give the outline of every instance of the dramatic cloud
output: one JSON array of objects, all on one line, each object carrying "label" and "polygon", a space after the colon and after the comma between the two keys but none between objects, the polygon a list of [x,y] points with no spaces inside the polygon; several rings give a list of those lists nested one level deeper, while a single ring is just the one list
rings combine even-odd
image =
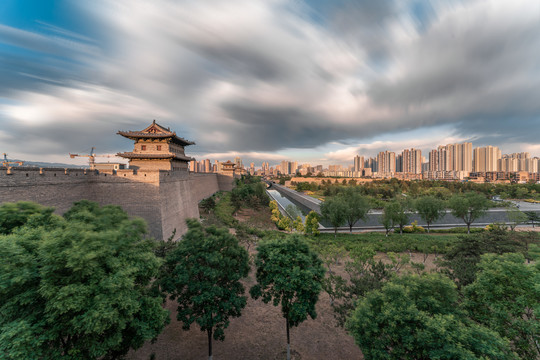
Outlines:
[{"label": "dramatic cloud", "polygon": [[[355,152],[369,152],[385,146],[427,147],[439,145],[433,141],[411,138],[391,142],[380,138],[422,129],[431,134],[442,125],[450,125],[452,138],[473,139],[476,146],[490,143],[513,151],[536,148],[540,117],[540,74],[536,60],[540,57],[540,4],[525,0],[420,1],[374,0],[341,0],[334,2],[292,2],[284,0],[187,0],[181,1],[104,0],[70,3],[86,26],[76,31],[56,24],[37,22],[26,29],[0,24],[0,150],[35,159],[48,156],[57,160],[70,151],[82,151],[96,145],[100,153],[110,153],[131,148],[130,142],[115,135],[117,130],[142,129],[154,119],[198,144],[189,149],[200,157],[223,159],[236,153],[250,159],[278,161],[298,153],[299,149],[315,149],[309,159],[324,158],[343,161]],[[438,134],[429,138],[444,140],[449,134]],[[367,143],[378,138],[381,143]]]}]

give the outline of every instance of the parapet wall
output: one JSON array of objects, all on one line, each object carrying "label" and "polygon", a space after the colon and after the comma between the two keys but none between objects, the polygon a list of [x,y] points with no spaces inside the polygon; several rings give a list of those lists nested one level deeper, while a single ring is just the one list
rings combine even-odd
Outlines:
[{"label": "parapet wall", "polygon": [[15,167],[8,169],[0,167],[0,202],[33,201],[43,205],[55,207],[57,213],[62,214],[68,210],[74,202],[84,199],[95,201],[102,205],[112,204],[121,206],[129,215],[141,217],[147,221],[150,235],[158,239],[170,237],[176,228],[175,240],[187,231],[185,218],[199,218],[198,204],[201,200],[220,190],[232,190],[233,178],[212,173],[204,174],[190,174],[186,172],[150,171],[143,172],[130,170],[106,171],[93,171],[82,169],[36,168]]}]

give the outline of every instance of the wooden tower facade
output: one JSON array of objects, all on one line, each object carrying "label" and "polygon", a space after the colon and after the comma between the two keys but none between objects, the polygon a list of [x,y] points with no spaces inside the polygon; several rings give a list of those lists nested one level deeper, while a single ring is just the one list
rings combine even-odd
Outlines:
[{"label": "wooden tower facade", "polygon": [[134,169],[142,171],[160,170],[175,171],[188,171],[188,163],[194,159],[185,155],[184,147],[195,143],[177,136],[175,132],[171,132],[169,128],[166,128],[158,124],[154,120],[152,124],[146,128],[140,131],[118,131],[118,134],[135,141],[133,152],[127,152],[119,153],[116,155],[128,159],[130,169]]}]

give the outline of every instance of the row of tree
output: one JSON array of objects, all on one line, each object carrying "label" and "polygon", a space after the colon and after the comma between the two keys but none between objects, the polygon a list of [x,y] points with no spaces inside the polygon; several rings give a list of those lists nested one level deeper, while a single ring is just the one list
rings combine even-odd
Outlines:
[{"label": "row of tree", "polygon": [[358,185],[356,180],[330,179],[323,180],[320,184],[308,182],[298,182],[294,184],[298,191],[322,191],[325,196],[334,196],[345,189],[342,188],[351,186],[359,188],[362,194],[376,198],[391,199],[404,193],[413,198],[421,196],[430,195],[437,197],[443,200],[448,200],[453,194],[464,193],[472,191],[484,194],[486,196],[491,196],[498,195],[503,198],[522,199],[539,199],[540,191],[540,184],[533,183],[521,184],[498,184],[486,183],[480,184],[472,182],[463,182],[428,180],[419,180],[415,181],[399,180],[394,178],[389,180],[376,180]]},{"label": "row of tree", "polygon": [[[386,203],[380,221],[385,228],[387,236],[396,226],[402,234],[405,226],[409,223],[411,215],[415,212],[425,221],[429,232],[431,224],[444,217],[448,208],[453,216],[460,219],[466,224],[468,233],[470,233],[470,225],[486,213],[490,206],[490,202],[484,195],[473,192],[453,195],[447,202],[433,196],[423,196],[412,200],[404,196],[400,196]],[[361,220],[365,221],[371,206],[369,199],[363,195],[356,188],[350,187],[321,203],[321,212],[324,218],[332,224],[336,233],[338,227],[347,224],[351,232],[354,224]],[[508,213],[509,220],[514,226],[528,220],[527,215],[516,209],[510,209]],[[534,212],[530,216],[538,216]]]},{"label": "row of tree", "polygon": [[[204,227],[195,219],[188,220],[188,231],[179,242],[158,242],[145,238],[146,226],[141,219],[132,219],[118,206],[103,206],[87,201],[79,201],[62,217],[53,214],[53,208],[45,208],[33,203],[3,204],[0,211],[0,359],[116,359],[124,356],[131,349],[137,349],[146,341],[157,337],[169,321],[169,313],[161,307],[166,297],[178,300],[177,318],[187,330],[194,322],[208,334],[209,358],[212,359],[212,340],[223,340],[230,318],[239,317],[248,300],[241,280],[247,276],[250,268],[248,252],[226,228]],[[257,284],[250,289],[251,297],[280,306],[286,323],[287,341],[289,345],[289,328],[297,325],[309,317],[316,318],[315,308],[325,271],[321,261],[298,234],[260,243],[255,261]]]}]

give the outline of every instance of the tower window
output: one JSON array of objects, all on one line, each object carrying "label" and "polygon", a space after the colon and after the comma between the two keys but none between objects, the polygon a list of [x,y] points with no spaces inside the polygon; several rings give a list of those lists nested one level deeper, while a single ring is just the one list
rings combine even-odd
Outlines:
[{"label": "tower window", "polygon": [[144,150],[142,151],[146,150],[146,145],[141,145],[141,150]]},{"label": "tower window", "polygon": [[162,147],[161,145],[157,145],[156,147],[158,151],[161,151]]}]

